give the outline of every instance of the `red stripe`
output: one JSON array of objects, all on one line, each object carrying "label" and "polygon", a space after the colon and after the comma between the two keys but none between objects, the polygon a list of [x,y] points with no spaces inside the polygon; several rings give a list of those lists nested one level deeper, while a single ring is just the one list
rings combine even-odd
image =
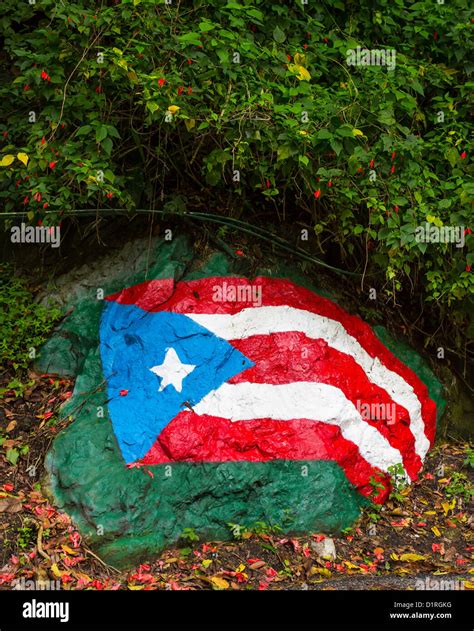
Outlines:
[{"label": "red stripe", "polygon": [[[323,340],[314,340],[297,331],[289,333],[276,333],[264,336],[254,336],[240,340],[232,340],[230,343],[255,363],[254,367],[248,369],[232,378],[229,383],[249,382],[278,384],[291,383],[297,381],[311,381],[332,385],[339,388],[355,406],[365,404],[383,404],[391,413],[393,404],[394,419],[376,418],[372,420],[362,413],[364,420],[374,427],[388,440],[390,444],[401,452],[405,469],[412,479],[417,479],[417,473],[423,464],[415,451],[415,440],[409,428],[409,414],[402,406],[397,406],[383,389],[370,382],[366,374],[353,358],[331,347]],[[368,408],[360,407],[363,412]]]},{"label": "red stripe", "polygon": [[416,374],[393,355],[377,338],[370,327],[358,317],[350,315],[332,301],[319,295],[288,280],[265,277],[258,277],[252,280],[230,277],[207,277],[202,279],[175,283],[172,279],[154,280],[129,288],[106,298],[125,304],[135,304],[146,311],[160,311],[165,310],[180,313],[227,313],[234,314],[253,304],[240,301],[233,302],[227,301],[219,302],[215,300],[215,288],[224,284],[237,286],[258,285],[262,287],[262,306],[279,306],[286,305],[305,310],[339,321],[350,335],[354,337],[371,357],[377,357],[386,367],[400,375],[413,389],[421,403],[426,435],[433,445],[436,426],[436,405],[429,397],[427,387]]},{"label": "red stripe", "polygon": [[[204,415],[200,416],[194,413],[186,411],[179,414],[167,425],[145,457],[138,462],[143,465],[150,465],[181,462],[220,462],[237,461],[258,462],[276,460],[334,460],[341,466],[350,482],[355,486],[360,493],[379,503],[384,503],[390,491],[390,478],[380,470],[371,466],[360,454],[357,446],[343,438],[338,427],[308,420],[276,421],[272,419],[263,419],[241,422],[232,422],[226,419]],[[384,485],[378,495],[370,483],[371,476]]]}]

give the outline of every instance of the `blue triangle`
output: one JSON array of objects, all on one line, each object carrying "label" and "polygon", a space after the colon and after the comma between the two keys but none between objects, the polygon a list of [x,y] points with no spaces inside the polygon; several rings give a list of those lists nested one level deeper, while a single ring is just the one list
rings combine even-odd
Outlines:
[{"label": "blue triangle", "polygon": [[[194,406],[206,395],[234,376],[255,364],[231,345],[185,315],[169,312],[148,312],[134,305],[125,305],[112,302],[105,305],[100,328],[100,348],[109,401],[109,410],[115,434],[125,461],[131,463],[145,456],[163,429],[177,414],[187,409],[185,403]],[[197,366],[182,380],[182,391],[178,392],[171,383],[160,391],[161,377],[151,372],[151,368],[162,364],[169,349],[173,349],[182,363]],[[120,392],[126,390],[127,394],[121,397]]]}]

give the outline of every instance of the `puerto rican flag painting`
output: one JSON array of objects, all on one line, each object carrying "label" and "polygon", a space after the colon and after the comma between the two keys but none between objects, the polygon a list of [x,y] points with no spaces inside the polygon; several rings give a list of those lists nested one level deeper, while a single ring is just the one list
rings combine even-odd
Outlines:
[{"label": "puerto rican flag painting", "polygon": [[[151,280],[107,297],[100,327],[100,347],[113,429],[125,463],[143,465],[240,461],[244,462],[330,460],[336,461],[359,492],[375,501],[384,502],[390,490],[389,468],[402,464],[408,482],[416,479],[435,434],[436,406],[420,378],[385,347],[368,325],[328,299],[285,279],[258,277],[252,280],[232,277],[210,277],[191,281]],[[365,410],[390,410],[390,414],[370,415]]]}]

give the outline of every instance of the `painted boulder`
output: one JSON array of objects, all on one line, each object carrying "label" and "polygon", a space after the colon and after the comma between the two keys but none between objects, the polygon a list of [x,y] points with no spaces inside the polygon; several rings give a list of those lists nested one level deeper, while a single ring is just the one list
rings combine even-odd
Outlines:
[{"label": "painted boulder", "polygon": [[[157,268],[154,279],[143,281],[137,273],[128,285],[116,286],[125,279],[114,279],[115,290],[100,301],[82,297],[77,301],[83,324],[89,303],[90,313],[85,335],[75,332],[74,343],[84,346],[82,362],[76,362],[77,379],[74,393],[64,411],[74,422],[57,437],[47,457],[49,484],[57,504],[73,515],[80,529],[105,559],[120,565],[141,559],[178,540],[187,527],[203,538],[229,538],[235,524],[249,527],[261,521],[295,533],[314,531],[336,532],[354,523],[364,502],[384,502],[389,494],[393,474],[415,481],[435,436],[436,420],[442,408],[441,388],[422,360],[405,346],[398,354],[391,340],[316,291],[288,278],[261,275],[249,280],[232,274],[227,264],[209,265],[184,279]],[[166,263],[173,259],[171,245]]]}]

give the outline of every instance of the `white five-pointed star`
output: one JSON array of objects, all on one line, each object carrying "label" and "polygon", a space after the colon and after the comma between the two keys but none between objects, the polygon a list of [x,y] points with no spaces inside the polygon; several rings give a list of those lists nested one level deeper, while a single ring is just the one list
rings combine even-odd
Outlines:
[{"label": "white five-pointed star", "polygon": [[196,365],[186,364],[182,363],[176,352],[173,348],[168,348],[164,360],[162,364],[149,368],[153,373],[162,378],[159,390],[160,392],[169,385],[172,385],[178,393],[182,391],[182,380],[196,368]]}]

